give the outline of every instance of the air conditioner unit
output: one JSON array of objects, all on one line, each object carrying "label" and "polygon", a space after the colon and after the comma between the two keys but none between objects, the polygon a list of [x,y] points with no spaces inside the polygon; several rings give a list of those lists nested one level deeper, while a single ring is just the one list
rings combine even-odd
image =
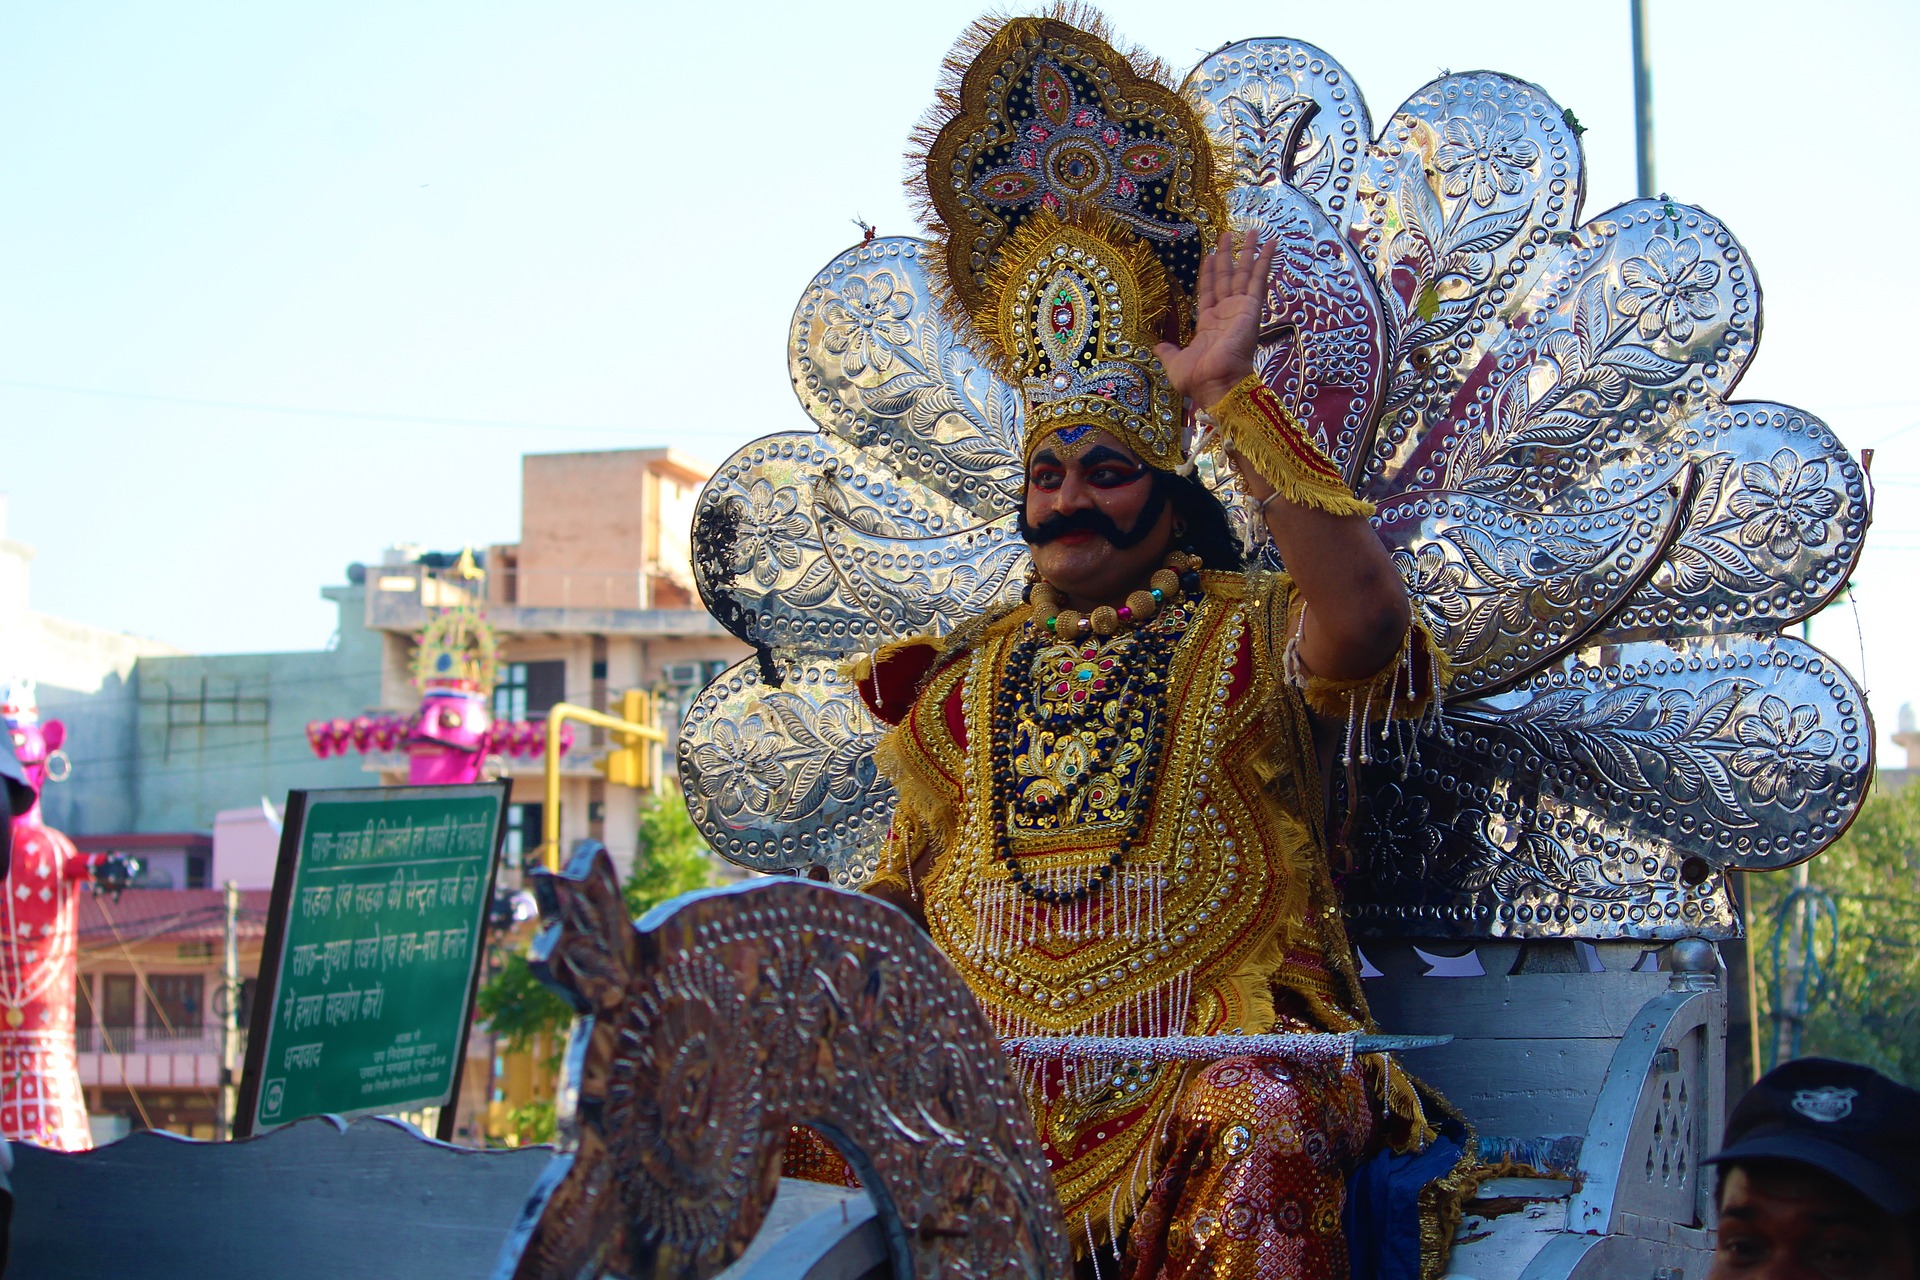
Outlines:
[{"label": "air conditioner unit", "polygon": [[667,663],[664,667],[663,676],[665,683],[674,686],[689,688],[696,687],[704,684],[706,680],[702,664],[698,662]]}]

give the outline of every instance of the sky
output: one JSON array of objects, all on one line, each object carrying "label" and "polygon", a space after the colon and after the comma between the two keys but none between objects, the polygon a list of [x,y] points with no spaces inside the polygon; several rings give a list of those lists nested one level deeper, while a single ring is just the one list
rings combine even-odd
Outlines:
[{"label": "sky", "polygon": [[[814,272],[859,236],[854,218],[911,234],[900,157],[948,46],[980,8],[937,0],[913,4],[378,0],[34,4],[0,0],[0,479],[11,537],[36,546],[32,602],[39,611],[210,652],[319,648],[335,625],[317,590],[395,542],[451,549],[516,539],[522,454],[671,444],[715,464],[756,436],[808,427],[786,378],[785,339],[792,308]],[[1780,400],[1826,419],[1851,449],[1874,448],[1879,507],[1853,599],[1816,619],[1813,639],[1864,680],[1886,741],[1902,702],[1920,703],[1920,592],[1920,402],[1887,307],[1920,294],[1920,263],[1896,231],[1920,198],[1906,133],[1920,116],[1920,4],[1833,0],[1820,8],[1750,0],[1649,0],[1658,186],[1722,219],[1748,248],[1764,290],[1764,339],[1735,398]],[[1585,124],[1587,217],[1635,194],[1628,1],[1314,4],[1113,1],[1104,7],[1119,31],[1182,69],[1231,39],[1273,34],[1314,42],[1345,66],[1381,125],[1401,100],[1444,70],[1497,69],[1538,83]]]}]

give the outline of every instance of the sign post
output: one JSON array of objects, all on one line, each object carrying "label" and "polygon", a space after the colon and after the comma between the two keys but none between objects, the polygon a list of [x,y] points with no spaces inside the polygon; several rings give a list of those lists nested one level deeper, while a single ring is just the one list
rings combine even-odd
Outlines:
[{"label": "sign post", "polygon": [[355,1115],[442,1107],[439,1138],[450,1139],[471,1010],[480,971],[508,783],[293,791],[287,805],[237,1111],[236,1136],[245,1137],[315,1114]]}]

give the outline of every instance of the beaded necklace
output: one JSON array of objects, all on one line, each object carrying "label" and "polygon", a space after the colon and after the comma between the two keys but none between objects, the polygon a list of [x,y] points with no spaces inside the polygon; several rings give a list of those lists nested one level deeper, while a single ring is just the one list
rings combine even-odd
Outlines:
[{"label": "beaded necklace", "polygon": [[[1152,809],[1159,769],[1166,682],[1173,655],[1202,592],[1197,558],[1176,551],[1179,567],[1157,571],[1153,591],[1133,593],[1146,603],[1126,609],[1133,631],[1110,641],[1118,627],[1101,628],[1117,610],[1097,608],[1089,618],[1049,609],[1044,582],[1033,588],[1034,616],[1008,655],[1006,672],[992,703],[991,803],[993,850],[1018,892],[1035,901],[1057,904],[1086,900],[1113,881]],[[1138,726],[1144,747],[1125,832],[1094,876],[1069,890],[1032,884],[1010,844],[1007,821],[1013,807],[1032,817],[1061,816],[1101,771],[1096,763],[1113,755],[1122,741],[1121,726]],[[1041,735],[1077,737],[1085,747],[1086,763],[1068,778],[1017,778],[1014,759],[1017,743],[1039,753]],[[1043,653],[1048,653],[1048,671],[1038,673]],[[1175,591],[1182,593],[1174,605],[1165,604]],[[1161,574],[1172,580],[1160,586]]]}]

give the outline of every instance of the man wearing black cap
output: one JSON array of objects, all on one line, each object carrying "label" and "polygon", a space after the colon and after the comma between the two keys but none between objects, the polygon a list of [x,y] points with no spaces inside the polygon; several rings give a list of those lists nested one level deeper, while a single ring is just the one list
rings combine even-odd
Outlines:
[{"label": "man wearing black cap", "polygon": [[1785,1280],[1920,1280],[1920,1111],[1920,1094],[1860,1065],[1812,1057],[1790,1062],[1765,1075],[1739,1102],[1729,1121],[1725,1148],[1707,1162],[1721,1165],[1718,1242],[1708,1280]]}]

